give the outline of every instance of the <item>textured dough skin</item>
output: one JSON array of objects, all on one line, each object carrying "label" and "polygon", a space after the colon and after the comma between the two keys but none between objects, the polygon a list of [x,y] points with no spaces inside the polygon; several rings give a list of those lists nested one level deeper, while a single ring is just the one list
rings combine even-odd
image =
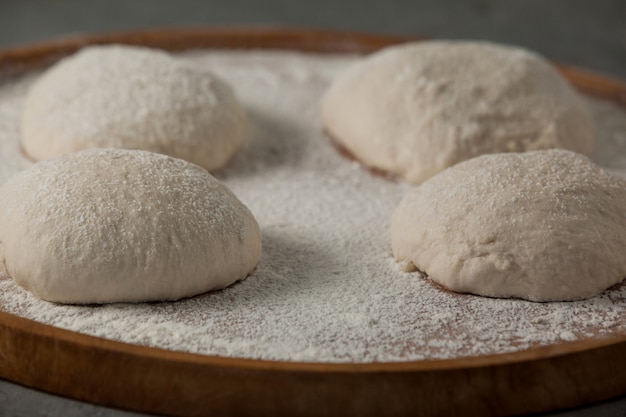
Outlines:
[{"label": "textured dough skin", "polygon": [[431,279],[451,290],[488,296],[521,298],[534,301],[575,300],[591,297],[626,278],[626,180],[609,175],[583,156],[564,149],[523,153],[509,153],[486,155],[456,165],[426,181],[405,197],[392,216],[392,247],[394,256],[409,270],[414,266],[429,275]]},{"label": "textured dough skin", "polygon": [[573,90],[543,58],[523,49],[480,42],[427,41],[389,47],[364,59],[339,77],[323,97],[321,109],[322,122],[329,134],[365,165],[398,175],[411,182],[418,183],[454,164],[487,153],[563,148],[590,155],[595,141],[595,131],[592,118],[584,103]]},{"label": "textured dough skin", "polygon": [[254,269],[261,255],[261,237],[258,225],[250,211],[223,185],[202,168],[182,160],[150,152],[114,149],[102,150],[97,149],[84,151],[38,163],[10,178],[0,189],[3,203],[0,207],[0,273],[13,277],[18,284],[44,300],[76,304],[173,300],[223,288],[245,277]]},{"label": "textured dough skin", "polygon": [[175,58],[162,51],[145,48],[115,45],[88,47],[60,61],[41,75],[31,88],[27,96],[22,116],[22,145],[25,152],[35,160],[47,159],[71,152],[93,148],[119,148],[148,150],[184,159],[212,171],[223,166],[240,146],[246,131],[246,117],[231,88],[224,82],[207,71],[181,59]]}]

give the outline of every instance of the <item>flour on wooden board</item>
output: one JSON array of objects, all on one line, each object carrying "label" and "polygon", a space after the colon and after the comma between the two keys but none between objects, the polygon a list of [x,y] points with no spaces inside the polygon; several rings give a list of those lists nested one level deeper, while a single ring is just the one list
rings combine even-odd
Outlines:
[{"label": "flour on wooden board", "polygon": [[[185,54],[191,61],[207,66],[232,85],[250,117],[251,128],[247,144],[216,177],[225,182],[255,215],[261,227],[265,249],[258,268],[249,278],[227,289],[176,302],[87,306],[64,306],[41,301],[7,279],[0,281],[0,309],[20,316],[78,332],[131,343],[202,354],[280,360],[323,362],[379,362],[453,358],[508,352],[566,341],[626,332],[626,285],[618,286],[597,297],[577,302],[543,303],[452,294],[434,286],[429,279],[418,274],[401,272],[391,257],[389,229],[390,215],[411,185],[380,178],[340,155],[321,131],[318,112],[319,99],[334,76],[355,60],[353,56],[302,54],[290,52],[204,51]],[[0,84],[0,182],[31,163],[19,154],[19,119],[24,96],[34,74]],[[588,98],[599,132],[594,161],[626,177],[626,112],[612,104]]]}]

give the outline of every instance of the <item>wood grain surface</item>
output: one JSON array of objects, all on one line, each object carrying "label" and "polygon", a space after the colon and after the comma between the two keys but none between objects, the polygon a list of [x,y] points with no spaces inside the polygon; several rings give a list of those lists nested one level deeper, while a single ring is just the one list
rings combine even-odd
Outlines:
[{"label": "wood grain surface", "polygon": [[[131,410],[175,416],[335,416],[441,416],[460,415],[469,416],[514,415],[555,410],[607,399],[626,393],[626,335],[572,342],[507,354],[450,360],[438,360],[395,363],[323,364],[236,359],[168,351],[111,341],[64,330],[0,312],[0,377],[37,389],[93,403]],[[408,38],[296,29],[242,28],[155,30],[107,35],[69,38],[0,52],[0,76],[4,78],[48,64],[88,44],[121,43],[150,46],[174,51],[198,48],[267,48],[322,52],[370,52]],[[557,63],[560,71],[577,87],[583,91],[626,105],[626,83]]]}]

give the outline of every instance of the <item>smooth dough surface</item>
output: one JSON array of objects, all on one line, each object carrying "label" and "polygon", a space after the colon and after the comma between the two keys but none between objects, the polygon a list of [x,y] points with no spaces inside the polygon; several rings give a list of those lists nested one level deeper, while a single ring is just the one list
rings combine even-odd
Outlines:
[{"label": "smooth dough surface", "polygon": [[432,280],[451,290],[495,297],[514,297],[536,301],[573,300],[591,297],[626,279],[626,181],[603,171],[582,155],[567,150],[550,150],[522,153],[507,153],[486,155],[458,164],[424,182],[402,200],[392,217],[392,247],[394,256],[408,270],[416,268],[428,274]]},{"label": "smooth dough surface", "polygon": [[41,298],[50,301],[75,304],[174,300],[225,287],[245,277],[254,269],[261,255],[261,237],[258,225],[250,211],[224,186],[203,169],[183,160],[145,151],[115,149],[83,151],[38,163],[10,178],[0,189],[0,272]]},{"label": "smooth dough surface", "polygon": [[26,153],[36,160],[47,159],[71,152],[92,148],[116,148],[139,149],[166,154],[192,162],[211,171],[222,167],[239,147],[246,132],[246,117],[230,86],[212,74],[181,58],[176,58],[163,51],[146,48],[114,45],[88,47],[60,61],[43,73],[30,90],[23,109],[22,126],[22,146]]},{"label": "smooth dough surface", "polygon": [[321,108],[322,123],[330,136],[366,165],[398,175],[411,182],[419,183],[450,166],[482,154],[555,148],[564,148],[590,155],[596,139],[592,118],[584,103],[563,78],[541,57],[523,49],[481,42],[453,41],[428,41],[410,43],[386,48],[365,58],[338,78],[324,96]]}]

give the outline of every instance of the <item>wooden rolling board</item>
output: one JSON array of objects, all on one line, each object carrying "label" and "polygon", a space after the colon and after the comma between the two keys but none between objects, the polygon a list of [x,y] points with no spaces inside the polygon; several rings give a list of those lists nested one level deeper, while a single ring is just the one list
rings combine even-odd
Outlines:
[{"label": "wooden rolling board", "polygon": [[[286,415],[388,416],[409,415],[456,415],[475,416],[523,414],[571,407],[626,394],[626,336],[577,341],[513,353],[460,359],[366,364],[322,364],[236,359],[168,351],[111,341],[64,330],[0,312],[0,377],[34,388],[85,401],[125,409],[176,416],[231,415],[277,416]],[[322,52],[370,52],[408,38],[292,29],[230,29],[157,30],[67,39],[0,52],[0,76],[5,77],[45,65],[88,44],[124,43],[178,50],[198,48],[267,48]],[[626,105],[626,83],[558,64],[559,69],[572,83],[585,92]]]}]

